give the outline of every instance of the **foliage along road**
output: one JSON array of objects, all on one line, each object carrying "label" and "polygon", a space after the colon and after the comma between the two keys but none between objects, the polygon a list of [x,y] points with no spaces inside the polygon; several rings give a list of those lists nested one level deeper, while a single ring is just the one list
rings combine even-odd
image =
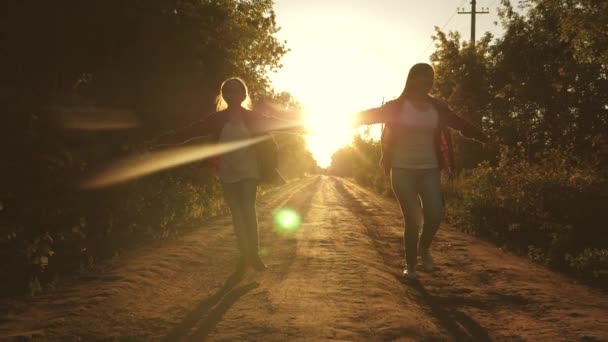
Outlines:
[{"label": "foliage along road", "polygon": [[[523,259],[509,254],[492,245],[443,226],[433,246],[438,270],[431,274],[419,273],[419,283],[401,283],[399,276],[402,266],[401,215],[396,202],[369,192],[346,179],[318,176],[292,182],[261,196],[259,206],[262,246],[269,269],[261,274],[250,270],[243,274],[234,273],[237,252],[229,217],[225,216],[205,223],[200,229],[173,241],[133,251],[107,265],[105,272],[85,277],[74,283],[24,302],[1,306],[5,310],[0,317],[0,340],[81,341],[201,341],[261,340],[268,341],[303,340],[468,340],[593,341],[608,340],[608,296]],[[272,213],[279,208],[293,208],[300,214],[303,222],[299,229],[290,233],[272,229]]]}]

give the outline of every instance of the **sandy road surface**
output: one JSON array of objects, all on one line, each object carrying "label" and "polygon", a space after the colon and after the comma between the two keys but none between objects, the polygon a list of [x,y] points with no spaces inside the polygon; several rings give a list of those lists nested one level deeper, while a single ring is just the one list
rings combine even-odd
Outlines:
[{"label": "sandy road surface", "polygon": [[[581,285],[520,258],[512,256],[486,243],[443,226],[433,247],[438,270],[432,274],[420,273],[419,283],[401,283],[398,276],[402,267],[401,218],[396,203],[367,191],[346,180],[321,176],[290,183],[263,196],[259,204],[262,244],[269,269],[265,272],[234,273],[237,254],[229,217],[222,217],[206,223],[193,233],[161,246],[151,246],[131,253],[103,274],[85,279],[71,286],[45,294],[25,303],[0,306],[0,340],[81,341],[200,341],[261,340],[265,341],[366,340],[451,340],[608,341],[608,295]],[[291,235],[272,230],[272,211],[285,207],[293,208],[302,215],[303,225]]]}]

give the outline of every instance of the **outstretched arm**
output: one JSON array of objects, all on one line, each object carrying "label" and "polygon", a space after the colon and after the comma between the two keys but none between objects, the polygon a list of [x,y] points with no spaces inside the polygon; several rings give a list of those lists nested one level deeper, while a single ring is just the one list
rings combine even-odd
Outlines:
[{"label": "outstretched arm", "polygon": [[209,115],[201,119],[193,122],[185,126],[164,133],[148,141],[148,144],[153,145],[154,148],[185,144],[192,141],[204,138],[209,136],[208,127],[208,118],[211,116]]},{"label": "outstretched arm", "polygon": [[368,109],[360,112],[356,113],[354,118],[353,123],[356,126],[363,125],[367,125],[381,123],[388,123],[391,119],[391,111],[395,110],[396,102],[392,101],[387,103],[380,107]]},{"label": "outstretched arm", "polygon": [[469,122],[452,111],[446,103],[437,101],[437,105],[443,113],[443,118],[445,125],[449,127],[454,130],[458,131],[464,137],[478,141],[484,144],[486,144],[490,142],[489,138],[483,134],[482,130]]},{"label": "outstretched arm", "polygon": [[308,133],[303,118],[302,120],[303,114],[300,109],[296,111],[290,110],[285,110],[274,104],[267,102],[263,102],[256,108],[256,112],[255,114],[262,130],[266,132],[286,132],[304,134]]}]

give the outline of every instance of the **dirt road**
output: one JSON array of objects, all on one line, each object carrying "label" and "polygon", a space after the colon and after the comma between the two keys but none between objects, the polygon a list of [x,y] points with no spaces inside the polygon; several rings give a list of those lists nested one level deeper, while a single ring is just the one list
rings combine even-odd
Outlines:
[{"label": "dirt road", "polygon": [[[260,199],[259,214],[264,257],[269,267],[265,273],[234,274],[237,252],[229,217],[222,217],[207,223],[193,233],[161,246],[151,246],[133,253],[114,263],[107,273],[85,279],[67,288],[47,293],[21,305],[14,305],[0,316],[0,340],[81,341],[202,341],[258,340],[262,341],[375,340],[448,340],[608,341],[608,295],[584,286],[523,259],[508,254],[492,245],[455,231],[446,226],[442,227],[433,247],[438,270],[431,274],[419,273],[419,283],[401,283],[398,278],[402,268],[401,216],[396,203],[367,191],[344,179],[318,176],[290,183],[265,195]],[[277,208],[294,208],[302,217],[303,225],[291,235],[272,229],[272,214]]]}]

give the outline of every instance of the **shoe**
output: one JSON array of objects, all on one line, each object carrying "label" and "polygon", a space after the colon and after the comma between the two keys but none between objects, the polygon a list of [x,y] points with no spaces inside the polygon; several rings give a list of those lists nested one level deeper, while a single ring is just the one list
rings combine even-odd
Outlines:
[{"label": "shoe", "polygon": [[436,269],[435,268],[434,262],[432,257],[430,248],[428,249],[421,250],[420,255],[422,259],[423,267],[424,271],[427,272],[432,272]]},{"label": "shoe", "polygon": [[267,268],[266,264],[263,262],[259,256],[255,257],[254,257],[251,262],[251,265],[254,269],[255,270],[259,272],[266,270]]},{"label": "shoe", "polygon": [[417,278],[416,270],[414,269],[410,270],[409,271],[407,267],[404,270],[402,275],[403,279],[408,280],[416,280]]}]

